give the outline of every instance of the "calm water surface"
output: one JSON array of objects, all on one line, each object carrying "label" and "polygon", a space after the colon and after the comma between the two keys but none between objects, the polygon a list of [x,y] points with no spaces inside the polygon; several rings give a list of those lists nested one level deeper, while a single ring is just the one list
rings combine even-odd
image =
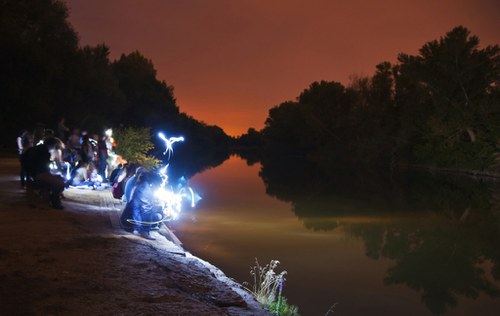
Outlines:
[{"label": "calm water surface", "polygon": [[[288,271],[283,292],[290,304],[298,306],[301,315],[325,315],[332,305],[336,303],[333,315],[494,315],[500,314],[499,283],[493,276],[500,277],[499,212],[491,209],[491,202],[481,197],[478,202],[452,202],[449,197],[426,196],[436,191],[421,192],[409,194],[399,186],[391,188],[394,201],[388,201],[379,194],[342,195],[325,194],[297,196],[297,200],[285,202],[266,194],[266,186],[260,176],[261,164],[249,166],[240,158],[232,157],[220,166],[206,171],[191,178],[189,183],[203,198],[195,210],[184,212],[182,218],[173,224],[174,229],[189,251],[222,269],[226,274],[240,283],[252,280],[249,272],[257,257],[262,266],[274,258],[281,262],[277,271]],[[471,190],[485,191],[484,187],[474,185]],[[429,209],[421,209],[425,202],[428,198]],[[302,183],[288,183],[299,189]],[[450,189],[452,193],[462,187],[458,186]],[[479,209],[484,205],[488,206],[487,212]],[[460,197],[472,192],[458,192]]]}]

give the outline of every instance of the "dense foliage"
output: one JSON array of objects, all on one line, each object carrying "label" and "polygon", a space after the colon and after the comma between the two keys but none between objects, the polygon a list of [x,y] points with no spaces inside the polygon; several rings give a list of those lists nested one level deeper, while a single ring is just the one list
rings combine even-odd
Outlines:
[{"label": "dense foliage", "polygon": [[400,54],[396,65],[385,62],[378,65],[372,78],[355,78],[347,88],[337,82],[313,82],[294,102],[288,101],[270,109],[262,134],[266,155],[285,154],[303,156],[312,161],[329,163],[334,162],[360,162],[369,164],[388,163],[414,163],[439,166],[472,169],[481,169],[493,166],[498,151],[497,144],[500,134],[500,49],[497,45],[479,48],[479,39],[460,25],[440,39],[426,43],[416,56]]},{"label": "dense foliage", "polygon": [[159,166],[160,162],[159,160],[149,154],[154,147],[153,143],[151,141],[151,132],[150,128],[134,128],[128,127],[126,128],[118,129],[115,134],[115,140],[117,144],[115,149],[116,153],[125,159],[129,163],[133,163],[144,167],[153,169]]},{"label": "dense foliage", "polygon": [[102,133],[106,127],[132,127],[137,128],[148,127],[152,129],[152,136],[159,130],[165,130],[186,134],[192,144],[206,152],[218,146],[227,146],[230,140],[223,130],[215,126],[208,126],[187,115],[180,113],[173,94],[173,87],[157,79],[153,63],[138,51],[122,55],[118,60],[110,61],[109,56],[109,48],[105,45],[79,47],[78,35],[68,21],[68,10],[64,2],[59,0],[1,0],[0,5],[0,58],[4,67],[0,73],[0,101],[2,105],[0,147],[15,147],[15,138],[22,128],[31,129],[39,122],[44,124],[46,128],[55,129],[60,117],[65,117],[67,127],[85,129],[91,133]]},{"label": "dense foliage", "polygon": [[11,143],[21,127],[29,125],[33,126],[36,121],[46,122],[57,116],[69,103],[77,77],[73,74],[79,59],[77,35],[67,21],[68,14],[67,9],[62,2],[50,0],[30,1],[5,1],[0,1],[0,58],[3,66],[0,75],[0,101],[2,105],[2,114],[0,118],[0,124],[5,130],[1,135]]}]

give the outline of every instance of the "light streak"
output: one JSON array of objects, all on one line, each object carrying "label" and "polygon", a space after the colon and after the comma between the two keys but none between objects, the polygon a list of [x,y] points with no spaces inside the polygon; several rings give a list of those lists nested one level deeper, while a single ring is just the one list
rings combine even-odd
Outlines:
[{"label": "light streak", "polygon": [[159,169],[159,171],[158,171],[163,180],[163,184],[165,184],[168,179],[167,171],[169,166],[169,164],[166,164],[165,166]]},{"label": "light streak", "polygon": [[165,143],[166,147],[166,149],[163,154],[164,156],[168,151],[168,158],[170,161],[170,158],[173,154],[173,149],[172,145],[176,142],[182,142],[184,141],[184,137],[180,136],[181,137],[172,137],[168,138],[161,132],[159,132],[158,135]]},{"label": "light streak", "polygon": [[66,163],[66,180],[70,180],[71,179],[70,164],[68,163]]},{"label": "light streak", "polygon": [[[139,221],[132,219],[127,219],[128,222],[135,225],[152,225],[170,221],[178,218],[182,210],[183,205],[188,202],[192,209],[196,206],[196,202],[202,199],[187,184],[185,180],[180,180],[178,185],[174,187],[169,184],[169,178],[167,174],[169,166],[168,163],[156,171],[162,180],[161,185],[154,191],[154,203],[161,208],[163,215],[162,219],[153,222]],[[170,158],[173,153],[173,149],[172,145],[175,143],[184,141],[184,137],[173,137],[167,138],[161,131],[157,135],[165,142],[166,148],[164,155],[168,153]]]},{"label": "light streak", "polygon": [[[196,202],[200,199],[190,187],[186,185],[186,181],[180,181],[175,191],[168,183],[168,177],[167,173],[169,165],[168,163],[157,171],[162,179],[162,183],[159,189],[155,192],[155,196],[161,204],[165,217],[173,220],[177,219],[182,210],[183,203],[189,201],[192,208],[196,207]],[[184,136],[167,138],[161,131],[157,135],[165,142],[166,148],[164,154],[169,153],[168,160],[173,153],[173,144],[177,142],[184,142]]]},{"label": "light streak", "polygon": [[134,225],[154,225],[162,223],[168,221],[167,217],[157,221],[139,221],[132,219],[127,219],[126,221]]},{"label": "light streak", "polygon": [[190,208],[195,208],[197,203],[201,198],[191,187],[187,186],[182,187],[178,190],[174,191],[174,189],[170,186],[165,185],[161,187],[155,192],[155,196],[160,202],[165,216],[173,220],[178,218],[182,210],[183,204],[189,203]]},{"label": "light streak", "polygon": [[163,212],[166,218],[169,218],[173,220],[177,219],[182,209],[183,195],[178,193],[176,193],[172,190],[168,189],[164,187],[160,187],[155,193],[155,197],[158,199],[162,206]]},{"label": "light streak", "polygon": [[194,192],[191,187],[188,187],[188,189],[191,195],[191,207],[193,207],[194,209],[195,205],[195,197]]}]

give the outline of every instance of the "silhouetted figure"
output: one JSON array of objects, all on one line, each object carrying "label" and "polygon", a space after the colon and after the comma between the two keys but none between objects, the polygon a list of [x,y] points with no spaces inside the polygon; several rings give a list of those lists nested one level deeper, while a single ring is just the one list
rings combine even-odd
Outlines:
[{"label": "silhouetted figure", "polygon": [[51,161],[55,161],[60,160],[61,152],[64,147],[64,145],[61,140],[52,137],[46,139],[43,143],[30,148],[23,154],[21,163],[26,171],[27,177],[27,186],[39,189],[42,191],[48,191],[51,205],[55,208],[62,209],[63,207],[60,198],[65,186],[65,181],[60,175],[52,174],[51,172],[50,165]]},{"label": "silhouetted figure", "polygon": [[125,165],[120,175],[119,175],[117,180],[113,186],[111,190],[113,197],[117,199],[121,199],[123,197],[126,183],[135,173],[136,172],[136,168],[135,164],[131,163]]},{"label": "silhouetted figure", "polygon": [[81,160],[86,163],[93,163],[94,159],[94,149],[91,143],[88,135],[84,135],[82,138],[81,149]]},{"label": "silhouetted figure", "polygon": [[65,142],[67,137],[67,133],[69,132],[69,128],[65,125],[65,118],[63,117],[61,117],[58,123],[57,128],[57,137],[63,141],[64,142]]},{"label": "silhouetted figure", "polygon": [[22,161],[22,157],[23,155],[28,149],[32,147],[33,140],[32,136],[27,130],[23,129],[20,134],[17,138],[16,141],[18,149],[19,158],[20,164],[20,178],[21,186],[23,189],[26,185],[26,177],[27,177],[25,168],[23,166]]},{"label": "silhouetted figure", "polygon": [[112,185],[115,184],[118,178],[118,177],[123,170],[123,164],[118,164],[118,165],[111,173],[109,177],[109,181]]},{"label": "silhouetted figure", "polygon": [[97,144],[98,167],[98,172],[101,176],[104,182],[107,178],[106,175],[107,164],[108,154],[108,149],[106,143],[105,136],[100,138]]},{"label": "silhouetted figure", "polygon": [[81,160],[81,151],[80,134],[80,130],[76,128],[72,130],[72,132],[67,141],[68,149],[70,153],[70,161],[73,165],[77,163],[76,162]]}]

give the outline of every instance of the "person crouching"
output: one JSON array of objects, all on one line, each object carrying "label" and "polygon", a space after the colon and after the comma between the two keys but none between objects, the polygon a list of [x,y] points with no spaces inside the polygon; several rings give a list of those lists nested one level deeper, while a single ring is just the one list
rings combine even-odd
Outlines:
[{"label": "person crouching", "polygon": [[125,208],[120,218],[122,226],[125,230],[129,231],[133,230],[142,237],[151,240],[156,240],[151,234],[151,231],[157,229],[163,218],[163,213],[162,206],[156,202],[156,199],[154,195],[155,191],[160,188],[162,181],[161,177],[157,174],[152,172],[143,172],[138,176],[136,184],[132,190],[131,199],[127,203]]},{"label": "person crouching", "polygon": [[52,174],[50,167],[51,162],[56,162],[61,160],[62,152],[64,145],[60,139],[53,137],[48,137],[42,143],[28,149],[23,156],[21,162],[26,171],[27,177],[27,185],[41,190],[42,191],[48,191],[50,203],[51,206],[58,209],[62,209],[63,207],[61,203],[61,195],[65,187],[65,182],[64,178],[57,174]]}]

